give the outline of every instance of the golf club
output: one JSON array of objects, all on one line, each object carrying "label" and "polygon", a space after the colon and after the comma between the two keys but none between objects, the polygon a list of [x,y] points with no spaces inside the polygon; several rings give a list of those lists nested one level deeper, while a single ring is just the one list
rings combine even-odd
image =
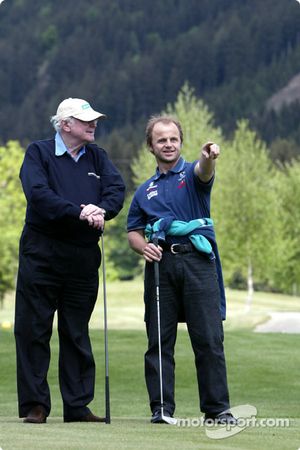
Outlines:
[{"label": "golf club", "polygon": [[107,317],[107,307],[106,284],[106,270],[105,263],[104,240],[104,233],[102,233],[101,238],[102,265],[103,283],[103,291],[104,313],[104,330],[105,352],[105,410],[105,424],[111,424],[110,409],[110,403],[109,380],[109,365],[108,344],[108,340]]},{"label": "golf club", "polygon": [[[154,260],[154,268],[155,282],[156,294],[157,314],[158,336],[158,345],[159,355],[158,353],[159,361],[159,371],[160,389],[161,417],[164,422],[168,424],[175,425],[178,423],[176,418],[169,417],[164,414],[164,410],[163,387],[163,382],[162,363],[161,340],[160,312],[160,293],[159,270],[159,262]],[[153,242],[158,247],[158,239],[154,237]]]}]

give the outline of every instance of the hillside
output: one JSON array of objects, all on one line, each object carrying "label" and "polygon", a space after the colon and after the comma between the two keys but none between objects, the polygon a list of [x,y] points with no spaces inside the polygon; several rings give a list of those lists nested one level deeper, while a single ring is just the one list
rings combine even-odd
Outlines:
[{"label": "hillside", "polygon": [[265,106],[272,104],[277,93],[289,107],[284,88],[300,71],[300,4],[291,0],[164,0],[101,0],[79,1],[64,0],[63,7],[59,0],[9,0],[0,5],[0,141],[5,142],[9,139],[18,139],[23,143],[52,134],[48,119],[55,111],[58,102],[69,96],[85,98],[109,116],[102,129],[103,140],[110,146],[114,144],[113,157],[125,166],[140,144],[145,120],[151,114],[159,112],[176,99],[178,91],[187,80],[195,90],[196,95],[203,98],[214,113],[216,121],[230,135],[238,118],[247,117],[262,136],[269,142],[279,137],[290,138],[300,142],[299,110],[292,104],[288,114],[293,118],[280,127],[272,126],[281,118]]},{"label": "hillside", "polygon": [[279,113],[282,108],[290,105],[295,102],[300,102],[300,73],[292,78],[284,87],[274,94],[273,94],[271,98],[267,101],[266,106],[268,110],[273,110]]}]

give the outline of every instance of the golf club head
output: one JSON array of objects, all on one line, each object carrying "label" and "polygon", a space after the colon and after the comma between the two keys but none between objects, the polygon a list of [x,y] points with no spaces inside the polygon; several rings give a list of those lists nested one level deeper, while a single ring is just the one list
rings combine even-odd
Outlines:
[{"label": "golf club head", "polygon": [[161,415],[163,421],[168,424],[172,425],[176,425],[177,423],[177,419],[172,417],[165,416],[163,413],[162,416]]}]

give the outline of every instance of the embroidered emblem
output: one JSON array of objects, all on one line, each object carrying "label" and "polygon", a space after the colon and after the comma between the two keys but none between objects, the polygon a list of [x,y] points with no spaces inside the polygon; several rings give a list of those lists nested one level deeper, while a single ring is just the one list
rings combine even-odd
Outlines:
[{"label": "embroidered emblem", "polygon": [[147,197],[149,201],[152,197],[153,197],[158,195],[157,186],[157,184],[156,186],[153,180],[149,185],[147,189],[146,188],[147,193]]},{"label": "embroidered emblem", "polygon": [[178,188],[181,188],[185,186],[186,185],[186,181],[185,180],[186,176],[185,171],[184,171],[180,173],[178,180],[179,181]]},{"label": "embroidered emblem", "polygon": [[96,174],[93,172],[88,172],[88,176],[92,176],[98,178],[96,179],[100,179],[100,176]]},{"label": "embroidered emblem", "polygon": [[149,200],[153,197],[157,196],[158,194],[158,192],[156,191],[150,191],[147,195],[148,200]]},{"label": "embroidered emblem", "polygon": [[158,186],[154,184],[154,181],[152,181],[149,185],[147,189],[147,192],[153,189],[156,189],[157,187]]}]

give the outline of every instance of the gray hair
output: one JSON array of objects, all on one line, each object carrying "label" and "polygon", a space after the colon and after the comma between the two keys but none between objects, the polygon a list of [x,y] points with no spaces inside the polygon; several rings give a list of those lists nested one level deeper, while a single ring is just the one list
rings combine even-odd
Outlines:
[{"label": "gray hair", "polygon": [[71,117],[61,118],[58,114],[54,115],[50,118],[50,121],[54,128],[56,132],[60,132],[62,128],[62,122],[66,122],[69,123],[73,121],[73,117]]}]

